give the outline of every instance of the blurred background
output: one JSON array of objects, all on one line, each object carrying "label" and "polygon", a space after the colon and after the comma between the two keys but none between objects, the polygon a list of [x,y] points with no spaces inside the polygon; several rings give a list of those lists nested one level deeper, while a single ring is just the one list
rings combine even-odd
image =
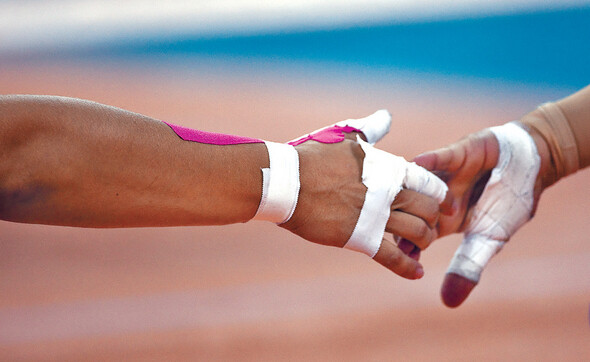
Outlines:
[{"label": "blurred background", "polygon": [[[421,256],[427,275],[420,281],[404,281],[362,255],[343,250],[312,245],[277,227],[258,222],[220,227],[151,228],[101,230],[0,223],[0,360],[274,360],[590,360],[590,226],[587,221],[590,175],[586,169],[545,192],[535,219],[521,230],[491,264],[469,300],[456,310],[445,309],[439,298],[440,283],[460,236],[443,237]],[[361,0],[231,1],[0,0],[0,94],[55,94],[93,100],[198,129],[283,141],[343,119],[365,116],[380,108],[388,108],[395,119],[392,131],[379,147],[407,158],[454,141],[471,132],[517,119],[545,101],[560,99],[590,83],[590,1]]]}]

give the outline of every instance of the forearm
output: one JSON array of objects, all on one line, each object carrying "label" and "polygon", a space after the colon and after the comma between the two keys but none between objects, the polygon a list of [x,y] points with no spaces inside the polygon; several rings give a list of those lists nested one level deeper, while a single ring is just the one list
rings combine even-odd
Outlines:
[{"label": "forearm", "polygon": [[90,102],[65,98],[16,96],[0,98],[0,209],[2,218],[10,221],[91,227],[122,227],[224,224],[247,221],[253,217],[260,201],[262,180],[260,169],[268,166],[268,156],[264,143],[221,146],[183,141],[164,123],[136,114]]}]

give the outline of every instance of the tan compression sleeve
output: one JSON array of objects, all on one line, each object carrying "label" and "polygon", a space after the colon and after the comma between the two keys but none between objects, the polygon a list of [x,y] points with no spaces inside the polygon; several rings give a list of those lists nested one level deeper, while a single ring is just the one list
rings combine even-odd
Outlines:
[{"label": "tan compression sleeve", "polygon": [[559,107],[563,112],[567,119],[577,142],[579,154],[579,162],[580,169],[584,168],[590,165],[590,86],[588,86],[583,89],[563,99],[556,102]]},{"label": "tan compression sleeve", "polygon": [[556,173],[556,181],[568,175],[575,173],[580,167],[578,143],[571,126],[564,113],[556,103],[545,103],[538,108],[536,112],[532,112],[521,119],[522,123],[538,131],[547,143],[551,155],[551,159]]}]

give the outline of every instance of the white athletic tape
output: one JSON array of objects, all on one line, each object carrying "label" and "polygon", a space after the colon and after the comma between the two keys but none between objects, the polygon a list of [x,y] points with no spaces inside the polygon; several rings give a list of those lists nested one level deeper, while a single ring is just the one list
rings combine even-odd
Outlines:
[{"label": "white athletic tape", "polygon": [[406,176],[404,180],[404,187],[431,197],[441,203],[445,200],[448,189],[447,185],[435,175],[413,162],[408,162],[407,165]]},{"label": "white athletic tape", "polygon": [[[253,219],[269,221],[281,224],[289,220],[293,214],[296,207],[300,187],[299,174],[299,161],[297,152],[293,146],[286,144],[281,144],[265,141],[269,155],[270,167],[262,170],[263,182],[263,187],[261,201],[257,212]],[[336,124],[340,126],[349,126],[361,130],[372,144],[381,139],[389,130],[391,122],[391,117],[387,110],[380,110],[369,116],[361,119],[349,119]]]},{"label": "white athletic tape", "polygon": [[447,187],[445,183],[423,168],[415,164],[407,162],[403,157],[396,156],[375,148],[368,143],[359,138],[357,138],[365,154],[363,163],[362,182],[367,188],[365,199],[358,221],[350,238],[344,247],[353,250],[366,254],[372,258],[377,254],[382,242],[386,225],[391,212],[391,206],[396,196],[403,187],[409,188],[435,198],[441,202],[445,198]]},{"label": "white athletic tape", "polygon": [[263,179],[263,189],[261,201],[257,212],[253,219],[269,221],[279,224],[286,222],[291,218],[296,207],[300,188],[299,169],[299,160],[297,151],[293,146],[289,145],[265,141],[269,156],[270,166],[268,169],[262,169]]},{"label": "white athletic tape", "polygon": [[349,126],[361,130],[367,139],[367,142],[373,145],[385,136],[389,132],[391,124],[391,114],[386,110],[382,109],[367,117],[360,119],[350,119],[339,122],[335,124],[342,127]]},{"label": "white athletic tape", "polygon": [[455,273],[477,283],[483,270],[491,258],[500,251],[503,246],[516,231],[530,219],[534,201],[533,196],[534,185],[540,168],[540,159],[534,141],[526,131],[514,123],[509,123],[502,126],[490,128],[498,140],[500,152],[497,166],[493,170],[490,178],[480,198],[474,207],[472,215],[465,232],[464,240],[456,252],[446,273]]}]

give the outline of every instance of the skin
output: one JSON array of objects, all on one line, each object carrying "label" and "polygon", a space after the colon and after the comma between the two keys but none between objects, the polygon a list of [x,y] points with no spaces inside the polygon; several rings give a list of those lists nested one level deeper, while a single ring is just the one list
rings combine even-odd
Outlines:
[{"label": "skin", "polygon": [[[470,218],[473,206],[481,193],[491,171],[497,164],[499,153],[499,145],[491,131],[484,130],[468,136],[452,144],[437,150],[417,156],[414,161],[425,168],[434,172],[446,182],[455,197],[451,215],[441,215],[438,229],[440,237],[451,234],[464,231],[467,222]],[[566,116],[577,141],[581,168],[587,167],[590,163],[590,87],[586,87],[580,91],[556,103]],[[540,170],[535,183],[533,215],[543,191],[558,181],[548,145],[544,139],[536,130],[523,126],[532,137],[536,145],[541,161]],[[463,303],[475,286],[475,283],[457,274],[450,273],[445,276],[441,290],[441,296],[444,303],[450,307],[456,307]],[[543,115],[538,109],[527,115],[538,117]],[[401,248],[407,251],[407,245]]]},{"label": "skin", "polygon": [[[260,201],[262,178],[260,170],[269,166],[268,154],[264,143],[220,146],[183,141],[164,123],[135,113],[83,100],[59,97],[35,96],[0,96],[0,219],[14,222],[100,228],[195,225],[217,225],[246,222],[255,215]],[[301,188],[297,207],[292,218],[281,226],[305,239],[319,244],[342,247],[351,235],[360,214],[366,189],[361,180],[364,154],[353,133],[343,142],[329,145],[310,141],[296,147],[299,154]],[[407,238],[420,249],[426,249],[438,235],[436,228],[439,216],[439,206],[435,200],[412,191],[402,190],[394,202],[386,231]],[[385,239],[374,259],[398,275],[410,279],[421,278],[425,271],[416,259],[405,254],[393,240]],[[450,196],[445,204],[452,203]]]}]

